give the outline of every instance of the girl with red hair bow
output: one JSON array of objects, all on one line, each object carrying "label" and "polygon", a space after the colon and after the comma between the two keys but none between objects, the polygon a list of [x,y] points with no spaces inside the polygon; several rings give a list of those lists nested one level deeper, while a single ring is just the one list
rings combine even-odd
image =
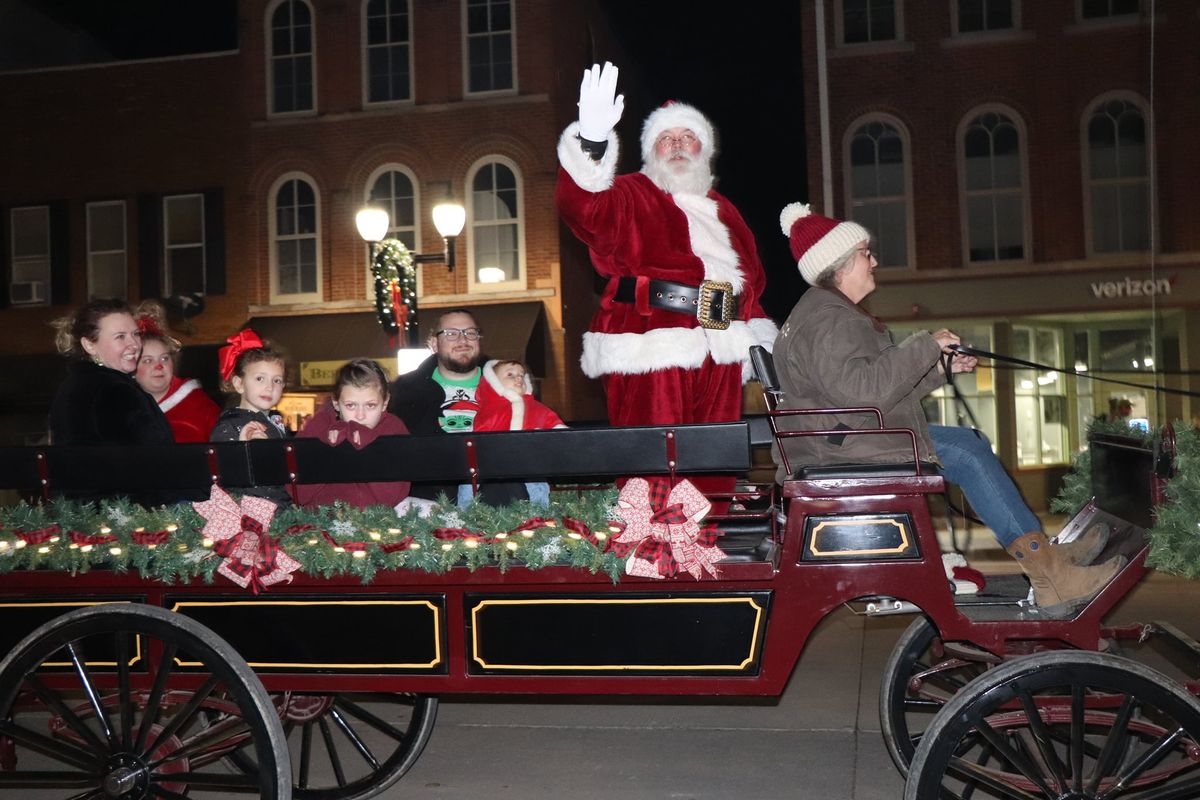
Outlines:
[{"label": "girl with red hair bow", "polygon": [[[285,385],[286,362],[283,355],[262,341],[254,331],[245,328],[227,339],[228,345],[218,352],[222,378],[238,396],[238,405],[222,412],[209,438],[210,441],[248,441],[258,439],[284,439],[289,433],[277,415],[270,413],[281,398]],[[284,486],[260,486],[246,490],[245,494],[263,497],[283,506],[291,505],[290,497]]]}]

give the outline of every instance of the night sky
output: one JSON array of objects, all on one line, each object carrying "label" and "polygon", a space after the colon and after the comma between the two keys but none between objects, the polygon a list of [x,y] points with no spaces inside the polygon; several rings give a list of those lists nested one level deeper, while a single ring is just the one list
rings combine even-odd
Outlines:
[{"label": "night sky", "polygon": [[[749,3],[712,5],[706,13],[700,5],[629,0],[601,0],[629,63],[620,63],[623,84],[635,81],[645,88],[641,101],[626,103],[624,151],[636,154],[636,134],[646,114],[669,98],[689,102],[709,116],[718,132],[719,153],[716,165],[718,189],[738,206],[755,235],[769,280],[763,307],[779,320],[786,316],[803,287],[778,224],[779,210],[789,202],[807,199],[802,86],[800,70],[800,3]],[[236,0],[31,0],[29,4],[43,10],[58,22],[102,42],[111,58],[131,59],[237,48]],[[44,45],[31,51],[52,59]],[[612,55],[600,52],[595,56],[602,60]]]}]

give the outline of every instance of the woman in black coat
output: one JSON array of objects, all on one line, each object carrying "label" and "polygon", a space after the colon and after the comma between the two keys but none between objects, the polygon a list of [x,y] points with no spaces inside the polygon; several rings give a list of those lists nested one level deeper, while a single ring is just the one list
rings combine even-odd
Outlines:
[{"label": "woman in black coat", "polygon": [[93,300],[69,317],[55,321],[58,351],[71,358],[67,379],[60,387],[52,403],[50,415],[51,442],[55,445],[104,444],[172,444],[174,438],[165,416],[150,396],[139,386],[134,377],[141,351],[141,334],[128,305],[120,299]]}]

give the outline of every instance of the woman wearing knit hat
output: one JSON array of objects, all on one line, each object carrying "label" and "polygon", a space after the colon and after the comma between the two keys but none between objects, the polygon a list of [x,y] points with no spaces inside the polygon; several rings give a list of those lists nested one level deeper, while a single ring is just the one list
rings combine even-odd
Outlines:
[{"label": "woman wearing knit hat", "polygon": [[[794,203],[784,208],[780,220],[803,278],[810,285],[784,323],[774,348],[774,360],[787,406],[796,408],[877,407],[883,412],[885,427],[911,429],[916,434],[920,460],[934,464],[947,479],[961,487],[978,514],[1031,580],[1037,605],[1064,612],[1099,591],[1125,562],[1121,557],[1096,565],[1090,564],[1103,547],[1108,529],[1095,528],[1068,545],[1050,546],[1036,519],[980,432],[971,429],[927,424],[920,399],[946,382],[944,353],[950,353],[949,367],[952,373],[973,371],[977,359],[947,349],[960,341],[950,330],[916,333],[896,343],[885,326],[858,305],[875,289],[874,273],[878,263],[871,250],[869,231],[853,221],[840,221],[812,213],[808,205]],[[794,437],[785,441],[790,464],[844,464],[911,462],[911,445],[903,436]],[[805,424],[839,431],[872,426],[861,413],[785,419],[795,428]],[[781,482],[786,478],[781,465],[776,479]]]}]

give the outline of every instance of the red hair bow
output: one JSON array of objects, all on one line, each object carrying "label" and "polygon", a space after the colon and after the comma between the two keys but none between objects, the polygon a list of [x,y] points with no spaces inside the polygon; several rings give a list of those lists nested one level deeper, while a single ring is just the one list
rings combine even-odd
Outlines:
[{"label": "red hair bow", "polygon": [[232,336],[227,338],[228,346],[222,347],[219,351],[220,372],[223,380],[228,381],[233,374],[238,357],[247,350],[264,347],[264,343],[252,329],[247,328],[238,332]]},{"label": "red hair bow", "polygon": [[156,319],[148,314],[137,317],[136,322],[139,332],[143,338],[150,336],[155,336],[159,337],[163,336],[163,332]]}]

